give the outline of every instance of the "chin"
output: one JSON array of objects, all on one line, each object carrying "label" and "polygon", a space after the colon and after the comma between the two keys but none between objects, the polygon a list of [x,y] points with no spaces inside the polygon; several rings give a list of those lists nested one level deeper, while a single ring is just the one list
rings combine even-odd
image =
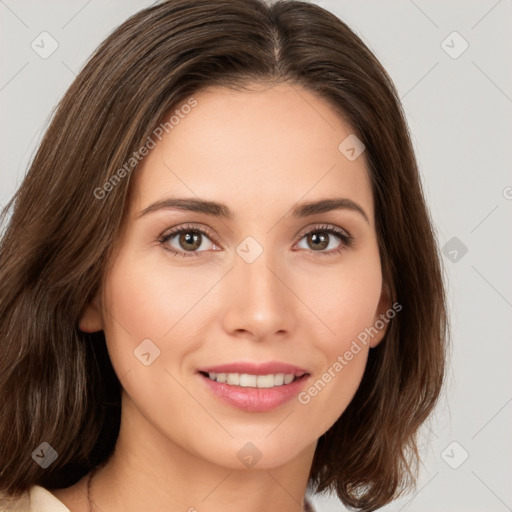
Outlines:
[{"label": "chin", "polygon": [[[300,455],[308,447],[314,451],[317,442],[316,438],[310,443],[297,443],[297,437],[288,435],[284,436],[273,432],[268,437],[270,430],[261,435],[261,431],[258,436],[237,436],[221,446],[217,444],[212,447],[212,451],[208,451],[208,454],[204,453],[204,445],[202,449],[204,458],[215,464],[222,466],[231,470],[252,469],[268,470],[278,468],[285,465]],[[276,436],[271,440],[271,436]]]}]

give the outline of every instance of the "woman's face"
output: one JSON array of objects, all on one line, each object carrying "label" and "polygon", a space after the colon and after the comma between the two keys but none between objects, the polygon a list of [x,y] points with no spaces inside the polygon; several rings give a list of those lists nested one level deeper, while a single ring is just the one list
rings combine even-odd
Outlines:
[{"label": "woman's face", "polygon": [[[132,200],[119,252],[103,282],[98,311],[90,306],[79,323],[82,330],[104,330],[112,363],[123,387],[123,412],[150,435],[206,460],[226,467],[239,468],[247,455],[258,458],[257,467],[271,469],[315,448],[317,439],[332,426],[349,404],[362,378],[369,349],[381,340],[384,330],[361,341],[389,305],[384,294],[370,181],[363,152],[360,157],[350,129],[322,99],[299,87],[283,84],[273,87],[254,86],[252,92],[214,88],[194,95],[197,105],[179,110],[168,129],[136,170]],[[179,199],[199,204],[203,200],[224,205],[207,208],[151,207],[159,202]],[[301,205],[326,200],[344,199],[346,207],[301,209]],[[219,365],[235,365],[217,370],[224,383],[211,381],[206,372]],[[183,234],[171,234],[177,228],[184,228]]]}]

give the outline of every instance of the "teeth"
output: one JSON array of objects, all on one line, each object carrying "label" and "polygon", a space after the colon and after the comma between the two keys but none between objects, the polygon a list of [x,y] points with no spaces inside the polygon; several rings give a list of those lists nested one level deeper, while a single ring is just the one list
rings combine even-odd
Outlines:
[{"label": "teeth", "polygon": [[244,387],[271,388],[276,386],[280,386],[284,384],[290,384],[296,377],[292,374],[285,374],[281,373],[279,374],[257,375],[233,373],[220,373],[208,372],[209,379],[222,383]]},{"label": "teeth", "polygon": [[294,376],[289,374],[285,374],[284,377],[284,384],[288,384],[292,382],[294,378]]},{"label": "teeth", "polygon": [[226,378],[225,381],[227,384],[234,385],[240,385],[240,376],[239,374],[231,373],[230,374],[226,374]]},{"label": "teeth", "polygon": [[242,387],[257,387],[257,379],[258,379],[256,375],[244,374],[239,374],[239,385]]}]

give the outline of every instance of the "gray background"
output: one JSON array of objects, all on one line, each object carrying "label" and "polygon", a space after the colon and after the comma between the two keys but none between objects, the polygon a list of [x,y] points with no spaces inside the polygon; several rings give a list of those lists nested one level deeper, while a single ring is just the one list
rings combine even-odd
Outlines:
[{"label": "gray background", "polygon": [[[512,511],[511,462],[512,387],[510,383],[512,316],[512,236],[512,175],[510,171],[512,140],[512,80],[510,52],[512,45],[512,0],[496,0],[435,2],[423,0],[329,0],[314,2],[334,12],[359,34],[379,58],[395,82],[403,102],[419,160],[425,192],[433,216],[440,245],[445,248],[444,262],[447,277],[452,331],[452,355],[446,389],[435,416],[422,434],[423,467],[416,491],[380,510],[388,511]],[[55,106],[98,43],[130,15],[154,2],[141,0],[70,0],[66,1],[0,0],[1,75],[0,80],[1,129],[0,138],[0,205],[4,205],[21,182]],[[45,30],[59,43],[55,53],[44,59],[30,47],[33,41],[41,46],[39,34]],[[314,503],[320,512],[345,510],[335,497],[314,497]]]}]

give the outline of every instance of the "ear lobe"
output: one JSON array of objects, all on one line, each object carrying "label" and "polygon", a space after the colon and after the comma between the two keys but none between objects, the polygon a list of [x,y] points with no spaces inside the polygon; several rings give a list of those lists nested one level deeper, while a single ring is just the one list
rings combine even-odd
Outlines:
[{"label": "ear lobe", "polygon": [[78,326],[81,331],[91,333],[97,332],[103,330],[103,317],[102,313],[101,302],[99,298],[99,294],[97,294],[87,306],[81,316]]},{"label": "ear lobe", "polygon": [[381,295],[374,320],[374,326],[379,332],[371,338],[370,345],[371,348],[375,348],[383,339],[387,331],[390,319],[386,313],[391,307],[391,294],[388,286],[384,282]]}]

